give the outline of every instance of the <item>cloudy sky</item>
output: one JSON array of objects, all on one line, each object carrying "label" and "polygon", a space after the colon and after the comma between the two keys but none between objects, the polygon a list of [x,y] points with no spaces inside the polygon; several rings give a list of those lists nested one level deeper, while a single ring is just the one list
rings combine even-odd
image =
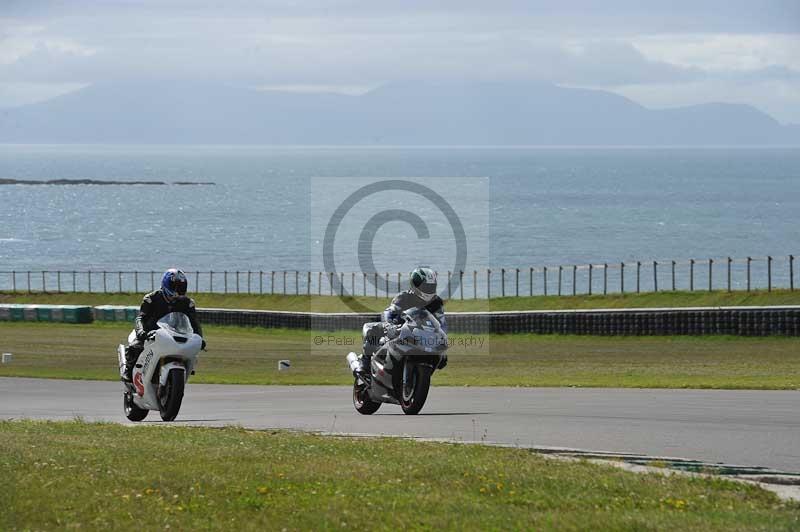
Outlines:
[{"label": "cloudy sky", "polygon": [[750,103],[785,123],[800,123],[800,0],[708,0],[656,2],[618,0],[561,2],[485,0],[404,1],[311,0],[206,2],[202,0],[70,1],[1,0],[0,5],[0,106],[13,106],[40,100],[98,82],[152,79],[211,81],[261,88],[359,93],[386,82],[407,80],[548,80],[562,85],[611,89],[649,107],[667,107],[715,101]]}]

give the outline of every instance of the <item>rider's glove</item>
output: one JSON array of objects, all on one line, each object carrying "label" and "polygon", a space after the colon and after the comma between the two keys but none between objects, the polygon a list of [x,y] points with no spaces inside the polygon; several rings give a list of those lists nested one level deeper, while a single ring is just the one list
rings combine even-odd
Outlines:
[{"label": "rider's glove", "polygon": [[447,355],[445,352],[441,357],[439,364],[436,369],[443,369],[447,366],[448,360]]},{"label": "rider's glove", "polygon": [[206,342],[203,338],[202,340],[202,343],[201,350],[205,350],[206,348],[207,343]]},{"label": "rider's glove", "polygon": [[389,339],[393,339],[397,337],[399,334],[399,327],[390,324],[386,328],[386,335]]}]

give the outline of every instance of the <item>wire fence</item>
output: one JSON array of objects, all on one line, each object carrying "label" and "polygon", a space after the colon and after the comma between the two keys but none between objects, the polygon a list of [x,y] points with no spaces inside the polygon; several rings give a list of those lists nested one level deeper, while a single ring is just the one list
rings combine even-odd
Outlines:
[{"label": "wire fence", "polygon": [[[558,296],[675,291],[752,290],[795,289],[795,255],[781,256],[607,262],[594,264],[546,266],[439,272],[439,292],[445,299],[476,299],[543,295]],[[408,274],[399,272],[318,272],[294,270],[202,271],[185,272],[189,278],[191,291],[203,293],[307,295],[387,297],[407,288]],[[155,290],[159,285],[161,271],[112,271],[98,270],[50,271],[25,271],[0,271],[0,290],[15,293],[51,292],[138,293]]]}]

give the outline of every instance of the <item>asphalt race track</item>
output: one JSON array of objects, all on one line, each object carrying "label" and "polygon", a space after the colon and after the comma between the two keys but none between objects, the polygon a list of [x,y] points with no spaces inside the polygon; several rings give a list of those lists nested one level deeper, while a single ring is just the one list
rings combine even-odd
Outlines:
[{"label": "asphalt race track", "polygon": [[[254,428],[288,428],[323,432],[396,435],[503,443],[528,447],[546,446],[675,457],[739,465],[767,467],[795,473],[800,472],[800,394],[796,391],[664,390],[554,388],[510,388],[434,387],[420,416],[404,416],[398,406],[384,404],[374,416],[361,416],[352,409],[351,388],[331,386],[260,386],[189,384],[177,422],[200,425],[238,425]],[[14,378],[0,378],[0,418],[29,418],[102,420],[127,423],[122,412],[121,384],[114,382],[78,381]],[[145,423],[162,423],[157,412],[151,412]]]}]

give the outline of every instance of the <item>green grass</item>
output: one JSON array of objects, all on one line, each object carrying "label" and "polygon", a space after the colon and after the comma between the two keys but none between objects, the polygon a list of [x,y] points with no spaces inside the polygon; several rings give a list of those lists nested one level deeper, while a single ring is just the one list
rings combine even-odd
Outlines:
[{"label": "green grass", "polygon": [[[660,388],[795,389],[800,389],[800,340],[782,337],[619,337],[532,335],[452,335],[448,368],[434,375],[434,385],[633,387]],[[352,381],[343,359],[349,350],[360,351],[360,338],[357,332],[325,333],[291,330],[207,326],[206,333],[210,351],[202,354],[197,373],[191,382],[266,384],[348,384]],[[117,373],[116,345],[127,337],[130,327],[124,324],[102,323],[79,325],[15,322],[1,322],[0,327],[0,351],[14,353],[13,363],[0,366],[0,376],[15,376],[115,380]],[[291,359],[293,368],[286,372],[276,371],[279,359]],[[485,342],[468,347],[466,340]],[[321,346],[314,343],[317,337],[325,339]]]},{"label": "green grass", "polygon": [[236,428],[138,427],[77,422],[0,421],[0,529],[42,529],[152,530],[156,529],[301,530],[348,529],[402,530],[407,529],[670,530],[796,530],[800,525],[800,504],[780,501],[775,495],[755,486],[718,479],[639,474],[590,463],[550,460],[525,450],[386,439],[337,438],[278,431],[264,432]]},{"label": "green grass", "polygon": [[[471,300],[462,300],[455,298],[447,302],[447,311],[489,311],[547,309],[674,307],[701,306],[800,305],[800,291],[775,290],[750,292],[738,291],[729,293],[724,291],[666,292],[602,296],[602,295],[513,297]],[[389,304],[389,297],[370,297],[342,298],[332,296],[217,294],[199,293],[193,295],[199,307],[257,309],[313,312],[352,312],[347,303],[352,300],[376,312],[383,310]],[[142,294],[56,293],[35,293],[31,294],[0,292],[0,303],[67,304],[75,304],[96,306],[106,304],[137,305],[141,303]]]}]

